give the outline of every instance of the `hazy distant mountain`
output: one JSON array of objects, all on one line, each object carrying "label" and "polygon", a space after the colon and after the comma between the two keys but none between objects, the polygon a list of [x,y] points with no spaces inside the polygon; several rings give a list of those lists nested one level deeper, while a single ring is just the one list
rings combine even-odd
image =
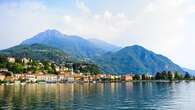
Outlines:
[{"label": "hazy distant mountain", "polygon": [[60,63],[64,61],[73,61],[73,58],[65,53],[61,50],[54,48],[39,44],[34,44],[30,45],[20,45],[0,51],[0,55],[12,56],[20,58],[25,58],[23,57],[30,58],[31,58],[35,60],[39,60],[50,61],[58,63]]},{"label": "hazy distant mountain", "polygon": [[89,39],[89,41],[96,45],[98,47],[106,51],[116,51],[121,49],[122,48],[108,43],[104,41],[96,39]]},{"label": "hazy distant mountain", "polygon": [[190,69],[186,68],[182,68],[184,71],[189,73],[193,75],[195,75],[195,70]]},{"label": "hazy distant mountain", "polygon": [[29,39],[22,42],[22,44],[28,44],[26,45],[37,44],[42,44],[53,47],[63,50],[64,52],[69,54],[75,57],[91,58],[92,57],[101,55],[104,51],[89,41],[78,36],[71,36],[63,34],[56,30],[48,30],[44,32],[42,32]]},{"label": "hazy distant mountain", "polygon": [[117,73],[121,74],[130,73],[144,73],[148,72],[154,74],[157,72],[164,71],[164,70],[169,71],[167,70],[173,71],[177,71],[183,73],[183,70],[177,65],[167,58],[161,55],[156,54],[140,46],[136,45],[132,46],[126,47],[116,52],[113,52],[102,55],[102,56],[95,59],[94,59],[95,61],[105,73]]}]

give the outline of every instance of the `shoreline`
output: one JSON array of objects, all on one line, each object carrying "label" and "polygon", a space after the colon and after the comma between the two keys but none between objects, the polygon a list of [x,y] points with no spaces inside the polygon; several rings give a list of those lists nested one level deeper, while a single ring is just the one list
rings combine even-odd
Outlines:
[{"label": "shoreline", "polygon": [[143,83],[147,82],[154,83],[175,83],[186,82],[190,82],[195,81],[195,80],[171,80],[173,81],[167,80],[133,80],[131,81],[103,81],[99,82],[101,81],[93,82],[94,81],[90,82],[77,82],[79,81],[71,82],[35,82],[31,83],[27,82],[15,83],[13,82],[9,83],[11,82],[6,83],[8,82],[4,83],[5,82],[1,83],[0,84],[1,85],[19,85],[34,84],[101,84],[116,83]]}]

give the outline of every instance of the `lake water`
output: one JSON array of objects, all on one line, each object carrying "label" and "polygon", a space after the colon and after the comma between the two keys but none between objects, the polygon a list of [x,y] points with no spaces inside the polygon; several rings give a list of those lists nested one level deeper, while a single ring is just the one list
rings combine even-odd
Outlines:
[{"label": "lake water", "polygon": [[132,110],[151,110],[149,109],[156,110],[195,110],[195,82],[166,83],[148,82],[130,82],[126,83],[108,83],[102,84],[104,83],[92,84],[37,84],[15,85],[0,85],[0,110],[76,110]]}]

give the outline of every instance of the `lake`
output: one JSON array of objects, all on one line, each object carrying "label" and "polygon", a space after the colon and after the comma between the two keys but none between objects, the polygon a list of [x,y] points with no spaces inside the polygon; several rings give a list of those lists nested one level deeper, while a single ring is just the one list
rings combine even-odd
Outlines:
[{"label": "lake", "polygon": [[128,82],[126,83],[113,83],[81,84],[37,84],[15,85],[0,85],[0,110],[76,110],[132,110],[151,110],[149,109],[156,110],[195,110],[195,82],[180,82],[178,83],[174,82],[170,83],[160,82]]}]

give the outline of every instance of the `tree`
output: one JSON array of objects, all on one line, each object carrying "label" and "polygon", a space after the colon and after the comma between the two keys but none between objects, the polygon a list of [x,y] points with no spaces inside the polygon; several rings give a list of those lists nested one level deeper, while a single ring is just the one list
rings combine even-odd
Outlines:
[{"label": "tree", "polygon": [[53,74],[57,74],[56,67],[54,63],[52,63],[51,66],[52,72]]},{"label": "tree", "polygon": [[174,74],[170,71],[168,71],[167,76],[168,74],[168,79],[171,80],[175,79],[174,78]]},{"label": "tree", "polygon": [[100,74],[101,72],[101,71],[98,66],[94,64],[80,63],[74,63],[73,66],[74,72],[90,73],[92,75]]},{"label": "tree", "polygon": [[161,73],[159,72],[157,72],[155,76],[156,81],[157,80],[160,80],[161,78]]},{"label": "tree", "polygon": [[146,74],[142,74],[142,80],[147,80],[147,75]]},{"label": "tree", "polygon": [[184,79],[188,79],[187,80],[191,79],[191,76],[187,71],[184,77]]},{"label": "tree", "polygon": [[173,73],[175,74],[175,79],[177,80],[181,80],[182,79],[182,75],[177,72]]},{"label": "tree", "polygon": [[163,76],[161,76],[163,80],[168,80],[168,73],[165,71],[164,71],[160,74]]},{"label": "tree", "polygon": [[8,70],[13,72],[14,73],[23,73],[25,68],[24,67],[22,64],[16,63],[8,63]]},{"label": "tree", "polygon": [[137,74],[135,74],[133,78],[133,80],[140,80],[140,76]]},{"label": "tree", "polygon": [[3,56],[0,56],[0,63],[5,62],[7,62],[7,58]]}]

